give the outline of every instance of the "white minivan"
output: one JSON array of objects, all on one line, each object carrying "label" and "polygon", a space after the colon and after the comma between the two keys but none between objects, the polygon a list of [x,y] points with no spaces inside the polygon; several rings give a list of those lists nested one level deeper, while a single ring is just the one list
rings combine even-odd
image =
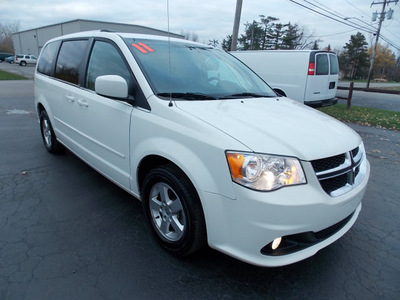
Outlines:
[{"label": "white minivan", "polygon": [[337,56],[334,52],[318,50],[267,50],[263,51],[242,51],[230,52],[252,69],[278,93],[283,96],[290,98],[310,106],[326,106],[336,104],[338,100],[336,97],[339,69]]},{"label": "white minivan", "polygon": [[213,248],[246,262],[261,266],[279,266],[293,263],[311,256],[344,235],[353,225],[361,211],[361,201],[367,186],[370,170],[362,140],[358,134],[342,123],[324,114],[288,98],[280,97],[261,79],[237,59],[221,50],[205,45],[184,40],[148,35],[94,31],[72,34],[52,39],[43,47],[35,73],[35,104],[44,145],[50,153],[64,152],[66,148],[122,188],[142,201],[144,212],[156,238],[164,249],[178,256],[188,255],[208,245]]}]

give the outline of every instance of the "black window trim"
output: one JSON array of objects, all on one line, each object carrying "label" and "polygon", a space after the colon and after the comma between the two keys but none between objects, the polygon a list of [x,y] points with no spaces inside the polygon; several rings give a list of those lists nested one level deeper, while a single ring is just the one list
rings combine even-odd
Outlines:
[{"label": "black window trim", "polygon": [[[134,105],[145,109],[151,111],[151,108],[140,86],[139,85],[137,80],[133,73],[131,68],[120,48],[118,46],[113,40],[107,38],[101,37],[92,37],[89,42],[89,45],[85,54],[85,63],[80,66],[84,68],[82,79],[82,81],[80,77],[80,87],[88,91],[95,92],[94,91],[86,87],[86,78],[88,70],[90,56],[92,52],[94,45],[96,41],[100,41],[108,43],[114,46],[120,55],[130,75],[131,79],[128,87],[129,95],[128,100],[125,102],[132,103],[134,102]],[[136,91],[136,98],[132,94]]]},{"label": "black window trim", "polygon": [[[62,39],[58,50],[57,57],[57,58],[55,62],[53,72],[53,78],[60,81],[70,85],[75,86],[80,88],[82,87],[81,82],[81,78],[84,78],[83,73],[80,73],[82,69],[82,65],[85,65],[85,62],[87,60],[88,50],[90,42],[91,37],[78,37],[80,38],[76,38]],[[59,57],[62,46],[65,42],[70,42],[72,41],[86,41],[88,42],[86,46],[85,53],[83,56],[82,60],[84,63],[83,63],[78,67],[79,73],[82,76],[79,76],[78,80],[78,84],[73,83],[59,78],[55,77],[56,71],[56,67]]]},{"label": "black window trim", "polygon": [[[47,74],[38,71],[41,75],[50,77],[53,79],[78,88],[83,89],[87,91],[94,92],[86,87],[86,79],[90,55],[91,55],[93,47],[96,41],[101,41],[106,42],[112,44],[116,48],[124,62],[130,74],[131,78],[128,90],[130,93],[128,100],[126,102],[130,103],[147,110],[151,112],[151,108],[143,92],[126,59],[121,50],[115,42],[110,39],[102,37],[79,37],[75,38],[61,39],[49,43],[41,50],[43,51],[50,43],[58,43],[55,53],[55,57],[52,63],[51,67],[51,71]],[[60,51],[62,47],[63,43],[73,41],[84,41],[88,41],[83,57],[82,64],[78,68],[80,76],[79,75],[78,84],[72,83],[59,78],[55,77],[56,70],[56,66],[59,58]],[[136,95],[136,99],[132,94],[134,91]]]},{"label": "black window trim", "polygon": [[[61,40],[56,40],[58,41],[54,41],[47,44],[46,45],[42,50],[43,51],[51,44],[55,43],[58,44],[55,52],[55,56],[52,63],[49,74],[44,73],[39,71],[39,69],[36,70],[41,74],[45,76],[48,76],[56,79],[58,78],[55,78],[55,71],[56,63],[58,59],[58,57],[62,42]],[[21,58],[17,56],[19,55],[15,55],[19,58]],[[40,62],[39,60],[38,65]]]}]

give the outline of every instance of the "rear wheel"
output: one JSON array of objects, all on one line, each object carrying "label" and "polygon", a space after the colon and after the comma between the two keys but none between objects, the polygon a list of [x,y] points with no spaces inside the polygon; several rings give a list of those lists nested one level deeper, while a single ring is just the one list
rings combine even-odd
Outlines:
[{"label": "rear wheel", "polygon": [[49,118],[46,111],[44,109],[40,114],[40,126],[42,138],[45,146],[48,151],[52,153],[60,153],[64,151],[65,149],[63,145],[57,141],[56,137]]},{"label": "rear wheel", "polygon": [[25,61],[21,61],[23,62],[20,62],[21,67],[22,66],[26,66],[26,62]]},{"label": "rear wheel", "polygon": [[178,256],[183,256],[191,254],[203,248],[206,244],[206,232],[204,216],[200,201],[196,191],[192,184],[185,174],[178,168],[172,164],[158,167],[149,172],[144,180],[142,198],[143,208],[148,221],[157,239],[164,249]]}]

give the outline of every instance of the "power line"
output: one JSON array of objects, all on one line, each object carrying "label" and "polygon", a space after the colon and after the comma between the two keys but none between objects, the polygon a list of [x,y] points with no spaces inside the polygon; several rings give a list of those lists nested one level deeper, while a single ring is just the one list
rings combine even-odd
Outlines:
[{"label": "power line", "polygon": [[387,38],[381,34],[380,33],[380,38],[386,42],[388,44],[394,48],[400,51],[400,47],[396,45]]},{"label": "power line", "polygon": [[[374,27],[374,26],[362,21],[364,25],[351,21],[345,20],[347,19],[341,16],[337,13],[336,14],[309,1],[305,0],[302,0],[305,2],[316,8],[316,9],[293,0],[288,0],[291,2],[303,8],[311,11],[322,16],[337,22],[356,29],[362,31],[366,32],[375,36],[378,29]],[[385,41],[390,45],[395,48],[399,50],[399,49],[400,48],[387,38],[385,36]],[[335,18],[320,11],[316,10],[317,9],[318,9],[334,15],[337,18]],[[373,29],[365,28],[365,25],[368,25]],[[397,1],[395,0],[384,0],[387,1]],[[325,7],[329,9],[327,6],[323,5]],[[352,6],[355,6],[350,3]]]},{"label": "power line", "polygon": [[[352,27],[361,31],[363,31],[373,34],[371,31],[361,27],[359,25],[357,26],[354,25],[349,23],[350,22],[345,22],[341,20],[339,20],[323,13],[316,10],[308,6],[302,4],[298,2],[293,0],[289,0],[289,1],[313,12],[323,16],[334,21],[341,23],[347,26]],[[352,23],[354,23],[353,21]]]},{"label": "power line", "polygon": [[326,37],[333,36],[337,35],[346,34],[350,32],[352,32],[356,29],[352,29],[347,31],[337,33],[329,34],[330,35],[326,35],[314,36],[317,37]]},{"label": "power line", "polygon": [[[352,19],[358,19],[356,18],[352,18],[346,17],[323,4],[315,0],[312,0],[316,3],[323,6],[324,7],[321,7],[306,0],[302,0],[305,2],[319,9],[320,10],[327,12],[328,14],[336,16],[337,18],[345,20],[350,23],[358,27],[364,28],[362,27],[365,25],[360,25],[359,23],[349,20]],[[372,29],[376,31],[378,29],[373,26],[361,20],[358,20],[358,21],[363,23],[368,26],[372,27]]]},{"label": "power line", "polygon": [[[317,5],[310,2],[311,1],[303,0],[305,2],[313,6],[330,14],[332,14],[339,18],[344,19],[344,17],[339,15],[341,14],[328,7],[322,4],[317,1],[314,0],[314,2],[318,3],[320,6]],[[326,8],[323,8],[324,6]],[[322,5],[323,7],[321,7]]]},{"label": "power line", "polygon": [[363,14],[368,16],[370,14],[363,11],[357,7],[347,0],[345,0],[346,2],[358,10],[363,13]]}]

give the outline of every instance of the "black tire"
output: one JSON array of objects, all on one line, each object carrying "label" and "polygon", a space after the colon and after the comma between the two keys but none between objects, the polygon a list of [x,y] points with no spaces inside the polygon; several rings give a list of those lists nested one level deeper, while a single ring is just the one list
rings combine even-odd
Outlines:
[{"label": "black tire", "polygon": [[44,109],[40,114],[40,125],[41,135],[45,146],[47,150],[48,151],[52,153],[61,153],[65,151],[65,147],[60,143],[58,142],[49,118],[46,111]]},{"label": "black tire", "polygon": [[279,95],[277,96],[283,97],[287,97],[287,96],[282,90],[275,88],[274,91]]},{"label": "black tire", "polygon": [[22,66],[26,66],[26,62],[24,61],[23,61],[19,64]]},{"label": "black tire", "polygon": [[144,212],[153,232],[161,246],[169,252],[177,256],[186,256],[202,249],[206,244],[206,229],[204,215],[198,195],[192,184],[185,174],[178,168],[172,164],[168,164],[156,168],[150,171],[146,176],[143,184],[142,195],[142,201]]}]

